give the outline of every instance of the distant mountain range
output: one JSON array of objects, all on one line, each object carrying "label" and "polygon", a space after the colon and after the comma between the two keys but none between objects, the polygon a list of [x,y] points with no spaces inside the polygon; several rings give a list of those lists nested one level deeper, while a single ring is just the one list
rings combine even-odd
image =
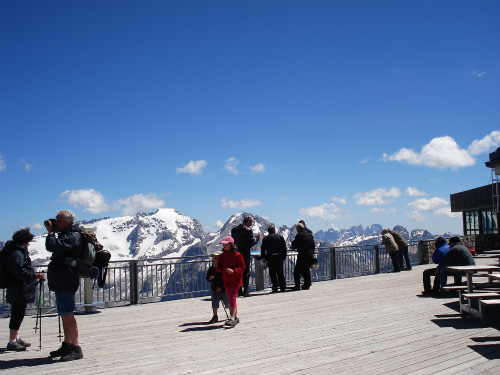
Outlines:
[{"label": "distant mountain range", "polygon": [[[231,216],[218,232],[205,232],[198,221],[169,208],[163,208],[153,213],[139,213],[133,216],[97,219],[90,221],[81,221],[76,224],[94,227],[98,239],[106,249],[112,253],[112,260],[121,260],[189,256],[210,254],[220,248],[219,242],[228,235],[233,227],[240,224],[245,216],[251,216],[254,220],[252,229],[255,234],[261,233],[261,240],[267,233],[267,228],[271,223],[261,217],[243,212]],[[345,229],[331,229],[314,233],[317,246],[336,246],[363,245],[380,243],[380,233],[384,227],[378,224],[374,224],[365,228],[361,225]],[[48,263],[51,254],[45,250],[45,242],[46,234],[36,237],[30,245],[30,255],[35,264]],[[413,230],[410,234],[403,226],[397,226],[392,229],[400,232],[408,241],[429,240],[438,237],[423,229]],[[292,227],[282,226],[277,229],[289,246],[296,234],[296,225]],[[452,233],[447,233],[442,236],[449,237]],[[253,249],[260,250],[259,244]]]}]

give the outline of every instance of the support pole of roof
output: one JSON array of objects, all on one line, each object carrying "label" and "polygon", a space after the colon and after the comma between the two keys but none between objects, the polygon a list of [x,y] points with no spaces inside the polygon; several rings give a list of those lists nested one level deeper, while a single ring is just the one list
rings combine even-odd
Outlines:
[{"label": "support pole of roof", "polygon": [[380,254],[379,247],[376,243],[374,246],[374,252],[375,270],[375,274],[381,273],[380,272]]},{"label": "support pole of roof", "polygon": [[328,250],[330,250],[329,255],[330,253],[330,279],[333,280],[337,278],[336,267],[336,252],[335,247],[332,247]]}]

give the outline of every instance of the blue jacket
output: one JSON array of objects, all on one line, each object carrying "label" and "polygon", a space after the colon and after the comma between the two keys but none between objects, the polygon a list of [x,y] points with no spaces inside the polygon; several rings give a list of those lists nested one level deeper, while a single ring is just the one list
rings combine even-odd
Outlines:
[{"label": "blue jacket", "polygon": [[446,266],[446,262],[448,254],[450,250],[450,248],[449,244],[445,242],[445,243],[440,244],[440,246],[436,248],[432,256],[433,264],[437,264],[438,268],[442,268]]}]

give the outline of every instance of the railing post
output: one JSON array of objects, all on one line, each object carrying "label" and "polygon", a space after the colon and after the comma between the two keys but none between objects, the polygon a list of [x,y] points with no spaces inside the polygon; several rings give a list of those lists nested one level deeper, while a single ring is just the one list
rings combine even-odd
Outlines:
[{"label": "railing post", "polygon": [[89,278],[84,278],[84,307],[85,313],[92,313],[93,311],[93,297],[92,280]]},{"label": "railing post", "polygon": [[332,247],[328,250],[330,250],[330,279],[333,280],[337,278],[336,271],[336,252],[335,247]]},{"label": "railing post", "polygon": [[375,274],[379,274],[380,272],[380,254],[379,247],[378,245],[374,245],[374,249],[375,265]]},{"label": "railing post", "polygon": [[130,276],[130,305],[134,305],[138,303],[138,276],[137,261],[135,260],[130,260],[129,262]]},{"label": "railing post", "polygon": [[257,264],[256,259],[254,256],[253,260],[255,279],[255,283],[256,291],[264,290],[265,288],[265,284],[264,279],[265,271],[258,265]]}]

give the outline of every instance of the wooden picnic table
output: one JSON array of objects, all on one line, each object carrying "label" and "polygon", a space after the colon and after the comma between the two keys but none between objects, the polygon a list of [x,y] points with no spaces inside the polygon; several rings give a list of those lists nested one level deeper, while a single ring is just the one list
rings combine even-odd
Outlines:
[{"label": "wooden picnic table", "polygon": [[474,291],[475,286],[473,282],[473,276],[484,276],[484,273],[492,274],[494,272],[500,272],[500,267],[493,265],[471,265],[469,266],[452,266],[448,268],[450,269],[465,272],[467,280],[467,292],[463,293],[459,292],[460,313],[463,314],[464,312],[480,318],[483,323],[484,319],[484,312],[481,308],[481,300],[491,298],[499,298],[500,287],[500,283],[498,283],[499,288],[497,294],[493,291],[488,293],[483,291],[479,292],[476,284],[476,291]]},{"label": "wooden picnic table", "polygon": [[500,254],[500,250],[486,250],[488,251],[485,251],[481,254]]}]

